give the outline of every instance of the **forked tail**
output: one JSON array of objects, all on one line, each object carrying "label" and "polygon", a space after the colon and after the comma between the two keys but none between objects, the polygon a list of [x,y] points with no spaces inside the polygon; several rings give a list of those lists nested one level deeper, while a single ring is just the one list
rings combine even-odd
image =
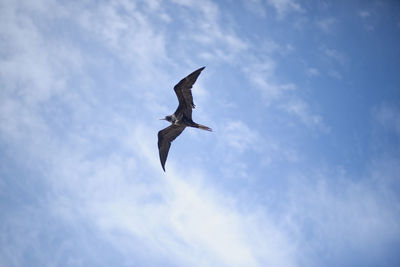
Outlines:
[{"label": "forked tail", "polygon": [[212,131],[212,129],[206,126],[200,124],[196,124],[196,127],[200,129],[208,131]]}]

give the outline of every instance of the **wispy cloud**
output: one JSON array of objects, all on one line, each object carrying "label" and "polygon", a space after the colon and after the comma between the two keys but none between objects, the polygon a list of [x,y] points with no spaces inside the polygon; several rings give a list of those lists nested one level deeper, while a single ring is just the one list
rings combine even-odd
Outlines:
[{"label": "wispy cloud", "polygon": [[[203,52],[200,53],[201,58],[208,60],[220,60],[234,63],[241,52],[247,49],[247,42],[238,36],[230,26],[231,25],[221,25],[221,12],[219,6],[215,3],[211,1],[204,1],[201,3],[194,1],[179,1],[173,1],[184,8],[184,10],[188,15],[183,17],[189,34],[177,37],[184,39],[184,44],[195,42],[202,47]],[[185,52],[187,48],[186,45],[178,48]],[[196,16],[192,16],[193,12],[195,12]]]},{"label": "wispy cloud", "polygon": [[[11,91],[15,92],[14,96],[22,98],[25,104],[31,105],[45,100],[60,91],[64,89],[68,77],[64,74],[80,69],[82,60],[80,53],[72,48],[69,44],[63,44],[56,41],[49,41],[43,38],[40,32],[41,30],[37,25],[34,20],[29,17],[18,16],[17,8],[11,3],[7,3],[4,8],[5,17],[3,17],[4,23],[0,29],[0,33],[5,39],[2,45],[3,49],[3,53],[7,53],[7,57],[2,57],[0,68],[0,76],[3,81],[4,92],[10,93]],[[54,68],[57,72],[52,71]]]},{"label": "wispy cloud", "polygon": [[400,135],[400,110],[396,107],[388,105],[381,105],[373,110],[373,116],[376,121],[385,129],[388,131],[392,131],[398,135],[399,137]]},{"label": "wispy cloud", "polygon": [[237,151],[242,152],[250,148],[254,149],[259,145],[260,139],[259,135],[256,131],[249,128],[246,124],[241,121],[233,121],[222,127],[224,130],[224,139],[226,139],[229,146],[233,147]]},{"label": "wispy cloud", "polygon": [[323,53],[330,58],[336,61],[342,65],[346,65],[348,61],[347,57],[344,54],[337,50],[332,48],[322,48]]},{"label": "wispy cloud", "polygon": [[[393,195],[387,196],[385,192],[387,188],[382,190],[376,190],[372,176],[359,182],[354,182],[342,176],[332,179],[325,176],[330,174],[325,174],[320,178],[309,183],[300,182],[298,176],[293,189],[289,206],[291,210],[289,224],[297,224],[308,221],[312,233],[306,239],[308,244],[314,244],[314,252],[328,251],[334,257],[343,254],[350,248],[355,254],[368,255],[369,260],[379,258],[385,247],[400,236],[400,225],[397,220],[399,213],[391,208],[391,201],[397,201]],[[302,199],[299,203],[298,194],[303,195]],[[375,244],[371,247],[363,244]]]},{"label": "wispy cloud", "polygon": [[284,94],[284,92],[289,90],[293,90],[297,87],[292,83],[279,83],[276,81],[274,81],[275,67],[275,63],[272,59],[268,59],[263,62],[258,63],[254,62],[248,66],[244,67],[244,72],[248,75],[249,81],[255,85],[261,92],[265,100],[269,103],[274,100],[275,100]]},{"label": "wispy cloud", "polygon": [[274,8],[277,14],[279,20],[285,17],[288,13],[292,12],[296,12],[301,13],[305,12],[304,8],[296,1],[294,0],[251,0],[249,1],[243,1],[243,5],[249,10],[254,13],[260,16],[265,16],[267,11],[266,10],[266,6],[268,5],[273,8]]},{"label": "wispy cloud", "polygon": [[[181,266],[186,265],[199,266],[210,265],[257,266],[267,264],[276,264],[282,266],[295,266],[293,250],[283,231],[275,226],[262,214],[253,213],[247,214],[240,211],[235,207],[234,200],[214,190],[202,182],[204,174],[199,170],[182,170],[171,165],[166,178],[161,178],[154,173],[161,172],[154,148],[151,134],[155,130],[145,127],[136,125],[130,136],[118,136],[122,141],[127,140],[132,157],[119,155],[99,156],[96,160],[86,156],[86,150],[72,144],[58,144],[58,158],[53,158],[53,150],[38,144],[32,144],[25,150],[27,157],[35,157],[38,147],[44,148],[44,159],[53,166],[49,169],[44,181],[51,186],[52,190],[48,194],[49,199],[44,202],[43,211],[50,212],[56,216],[57,221],[61,219],[78,228],[83,220],[93,228],[101,242],[106,242],[123,255],[127,259],[139,251],[135,247],[138,242],[147,251]],[[29,215],[13,217],[13,224],[31,222]],[[45,248],[39,239],[28,238],[33,247]],[[81,238],[88,238],[86,233],[81,233]],[[34,231],[46,231],[41,228],[34,228]],[[91,142],[86,136],[82,136],[86,142]],[[122,234],[127,243],[121,241]],[[154,179],[149,182],[148,175]],[[89,150],[94,149],[91,143]],[[62,257],[55,262],[60,263]],[[18,251],[22,248],[13,247]],[[189,178],[186,173],[192,173]],[[148,170],[142,172],[143,167]],[[59,254],[64,252],[55,251]]]},{"label": "wispy cloud", "polygon": [[319,76],[320,74],[319,70],[315,68],[311,68],[313,67],[307,69],[307,75],[312,76]]},{"label": "wispy cloud", "polygon": [[297,12],[304,12],[304,10],[299,3],[293,0],[267,0],[267,3],[275,8],[277,12],[279,17],[282,17],[288,13],[292,11]]},{"label": "wispy cloud", "polygon": [[250,0],[248,1],[242,1],[244,6],[252,12],[260,16],[265,16],[266,14],[265,8],[262,0]]},{"label": "wispy cloud", "polygon": [[328,75],[333,78],[340,81],[340,79],[341,81],[343,77],[341,73],[336,70],[330,70],[329,72],[328,70]]},{"label": "wispy cloud", "polygon": [[371,32],[369,31],[374,31],[377,25],[377,22],[376,9],[380,9],[379,5],[380,4],[374,3],[378,5],[373,8],[361,9],[357,11],[357,14],[360,18],[362,23],[365,30]]},{"label": "wispy cloud", "polygon": [[343,76],[343,72],[347,70],[349,68],[350,58],[340,51],[336,49],[323,46],[320,49],[322,55],[323,61],[327,62],[327,66],[328,70],[327,73],[329,76],[338,80],[342,80]]},{"label": "wispy cloud", "polygon": [[358,13],[359,16],[363,18],[369,17],[371,15],[369,11],[365,10],[359,10]]},{"label": "wispy cloud", "polygon": [[326,132],[330,131],[328,127],[324,124],[321,116],[312,113],[307,103],[300,99],[297,99],[282,105],[281,108],[300,119],[301,122],[308,126],[312,127],[316,127]]},{"label": "wispy cloud", "polygon": [[325,18],[317,21],[316,23],[319,29],[320,28],[323,32],[327,33],[331,33],[333,30],[338,21],[336,20],[338,19],[333,18],[329,17],[331,18]]},{"label": "wispy cloud", "polygon": [[[146,12],[141,10],[134,3],[127,1],[119,2],[106,2],[101,5],[92,6],[92,10],[84,9],[80,10],[79,7],[72,6],[71,11],[75,13],[74,16],[79,24],[86,32],[99,40],[101,44],[105,44],[109,50],[122,60],[126,60],[131,62],[140,60],[141,64],[134,64],[135,71],[139,71],[142,79],[152,79],[145,76],[147,72],[142,70],[156,69],[155,65],[168,62],[168,58],[166,52],[165,36],[162,28],[156,28]],[[155,1],[147,12],[157,12],[164,13]]]}]

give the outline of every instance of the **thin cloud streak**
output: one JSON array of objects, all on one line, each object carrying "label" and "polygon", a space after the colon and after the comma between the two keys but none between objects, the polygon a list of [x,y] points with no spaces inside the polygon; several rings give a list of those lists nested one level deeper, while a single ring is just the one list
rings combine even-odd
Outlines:
[{"label": "thin cloud streak", "polygon": [[275,8],[279,17],[281,18],[291,11],[296,12],[304,12],[304,10],[301,6],[300,4],[293,0],[267,0],[267,3]]},{"label": "thin cloud streak", "polygon": [[294,115],[299,118],[301,122],[308,126],[312,127],[316,127],[325,132],[329,132],[329,127],[324,124],[323,121],[322,117],[318,115],[312,114],[308,105],[304,101],[297,99],[298,100],[291,101],[286,104],[282,105],[281,108],[288,112],[290,114]]}]

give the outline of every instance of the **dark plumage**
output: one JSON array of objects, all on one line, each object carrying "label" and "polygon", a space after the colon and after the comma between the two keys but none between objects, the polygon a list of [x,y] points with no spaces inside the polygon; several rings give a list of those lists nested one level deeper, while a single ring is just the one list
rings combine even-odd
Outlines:
[{"label": "dark plumage", "polygon": [[179,83],[174,86],[174,90],[178,98],[179,104],[174,114],[173,114],[162,119],[171,122],[171,125],[164,129],[158,132],[158,142],[159,154],[162,167],[165,172],[165,164],[172,141],[176,139],[183,131],[187,127],[191,127],[198,128],[203,130],[212,131],[212,129],[206,126],[196,123],[192,119],[192,111],[195,107],[193,100],[191,89],[193,85],[196,81],[201,72],[205,67],[202,67],[181,80]]}]

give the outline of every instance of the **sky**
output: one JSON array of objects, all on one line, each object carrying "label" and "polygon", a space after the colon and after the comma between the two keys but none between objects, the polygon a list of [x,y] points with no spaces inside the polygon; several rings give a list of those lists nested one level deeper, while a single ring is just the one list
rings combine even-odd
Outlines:
[{"label": "sky", "polygon": [[[400,266],[400,227],[400,1],[248,0],[176,0],[116,1],[0,0],[0,266],[274,266],[285,267],[308,266]],[[212,133],[188,127],[172,144],[164,173],[159,162],[156,133],[170,124],[159,119],[174,112],[178,103],[172,87],[182,78],[202,66],[206,66],[192,89],[196,108],[193,112],[193,120],[213,128]]]}]

